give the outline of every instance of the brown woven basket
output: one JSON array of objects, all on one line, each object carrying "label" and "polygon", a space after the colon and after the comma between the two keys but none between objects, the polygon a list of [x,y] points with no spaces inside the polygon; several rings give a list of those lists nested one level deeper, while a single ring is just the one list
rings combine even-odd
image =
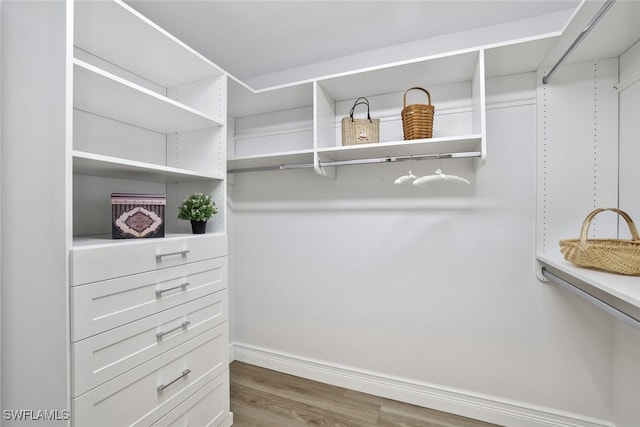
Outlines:
[{"label": "brown woven basket", "polygon": [[[413,87],[404,92],[403,109],[401,112],[403,126],[404,140],[428,138],[432,138],[434,113],[435,108],[431,103],[431,97],[429,92],[425,89],[418,87]],[[428,98],[428,105],[424,104],[416,104],[406,105],[407,92],[414,89],[424,91]]]},{"label": "brown woven basket", "polygon": [[[573,264],[584,267],[595,268],[611,272],[627,275],[640,275],[640,237],[633,221],[629,215],[623,211],[615,208],[599,208],[590,213],[583,222],[579,239],[566,239],[560,241],[560,249],[565,259]],[[632,240],[610,239],[588,239],[588,230],[593,218],[599,213],[607,210],[616,212],[626,220],[632,237]]]}]

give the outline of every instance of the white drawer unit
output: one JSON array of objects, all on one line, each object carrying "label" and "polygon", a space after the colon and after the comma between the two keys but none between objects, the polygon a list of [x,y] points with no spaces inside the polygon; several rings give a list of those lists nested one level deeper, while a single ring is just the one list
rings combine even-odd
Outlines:
[{"label": "white drawer unit", "polygon": [[201,427],[227,427],[232,425],[232,417],[227,410],[230,404],[229,389],[229,374],[226,370],[215,379],[199,390],[169,413],[152,425],[152,427],[182,427],[186,426]]},{"label": "white drawer unit", "polygon": [[[72,400],[73,425],[77,427],[147,426],[154,423],[222,373],[228,371],[228,324],[225,322],[166,352],[96,388]],[[226,405],[224,411],[229,411]]]},{"label": "white drawer unit", "polygon": [[187,341],[228,320],[227,293],[226,289],[159,313],[82,340],[72,344],[72,396],[76,397],[109,380]]},{"label": "white drawer unit", "polygon": [[113,278],[175,266],[227,255],[227,234],[214,234],[195,236],[182,236],[178,238],[150,239],[122,243],[81,246],[75,246],[71,252],[71,285],[75,286]]},{"label": "white drawer unit", "polygon": [[141,318],[223,289],[227,287],[227,257],[221,257],[153,271],[111,279],[71,288],[71,297],[72,341],[76,341]]}]

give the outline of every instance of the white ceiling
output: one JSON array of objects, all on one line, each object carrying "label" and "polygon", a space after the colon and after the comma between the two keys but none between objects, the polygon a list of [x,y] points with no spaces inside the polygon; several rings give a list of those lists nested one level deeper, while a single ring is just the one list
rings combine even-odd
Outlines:
[{"label": "white ceiling", "polygon": [[429,0],[399,1],[387,0],[331,1],[299,0],[295,1],[149,0],[124,0],[130,5],[233,75],[241,79],[273,73],[389,46],[530,18],[576,8],[581,0]]}]

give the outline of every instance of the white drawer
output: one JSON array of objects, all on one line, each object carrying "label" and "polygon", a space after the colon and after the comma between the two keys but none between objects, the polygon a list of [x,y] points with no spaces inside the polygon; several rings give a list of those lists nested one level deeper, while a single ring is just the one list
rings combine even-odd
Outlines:
[{"label": "white drawer", "polygon": [[227,258],[223,257],[188,264],[94,283],[71,288],[71,340],[76,341],[179,305],[199,297],[227,288]]},{"label": "white drawer", "polygon": [[107,279],[149,271],[227,255],[227,234],[214,234],[212,235],[184,236],[171,238],[134,240],[123,243],[119,242],[107,244],[74,247],[71,252],[71,286],[75,286]]},{"label": "white drawer", "polygon": [[72,396],[76,397],[105,382],[175,347],[223,322],[228,320],[228,309],[227,290],[223,290],[162,312],[82,340],[72,345]]},{"label": "white drawer", "polygon": [[72,400],[72,423],[76,427],[148,426],[155,422],[188,398],[192,394],[228,369],[228,325],[226,322],[180,345],[96,388]]},{"label": "white drawer", "polygon": [[223,422],[229,419],[230,411],[229,371],[227,369],[215,379],[199,390],[158,421],[151,427],[181,427],[185,426],[202,427],[213,427],[221,426]]}]

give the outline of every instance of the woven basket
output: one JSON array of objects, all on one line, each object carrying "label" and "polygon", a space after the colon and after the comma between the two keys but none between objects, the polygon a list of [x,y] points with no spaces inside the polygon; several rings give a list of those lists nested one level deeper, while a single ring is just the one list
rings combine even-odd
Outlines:
[{"label": "woven basket", "polygon": [[[403,126],[404,140],[432,138],[434,113],[435,108],[431,103],[431,97],[429,92],[425,89],[418,87],[413,87],[404,92],[403,107],[401,113]],[[407,92],[414,89],[424,91],[428,98],[428,105],[424,104],[416,104],[406,105]]]},{"label": "woven basket", "polygon": [[[377,143],[379,142],[379,133],[380,119],[371,119],[370,112],[370,108],[368,99],[364,97],[360,97],[355,102],[350,111],[350,115],[343,118],[341,123],[342,127],[342,145],[351,145]],[[354,111],[357,105],[367,105],[367,119],[354,119]]]},{"label": "woven basket", "polygon": [[[583,222],[579,239],[566,239],[560,241],[560,250],[567,261],[579,266],[593,268],[626,275],[640,275],[640,237],[633,221],[629,215],[623,211],[615,208],[599,208],[590,213]],[[609,239],[587,239],[588,230],[593,218],[599,213],[607,210],[616,212],[626,220],[633,240]]]}]

